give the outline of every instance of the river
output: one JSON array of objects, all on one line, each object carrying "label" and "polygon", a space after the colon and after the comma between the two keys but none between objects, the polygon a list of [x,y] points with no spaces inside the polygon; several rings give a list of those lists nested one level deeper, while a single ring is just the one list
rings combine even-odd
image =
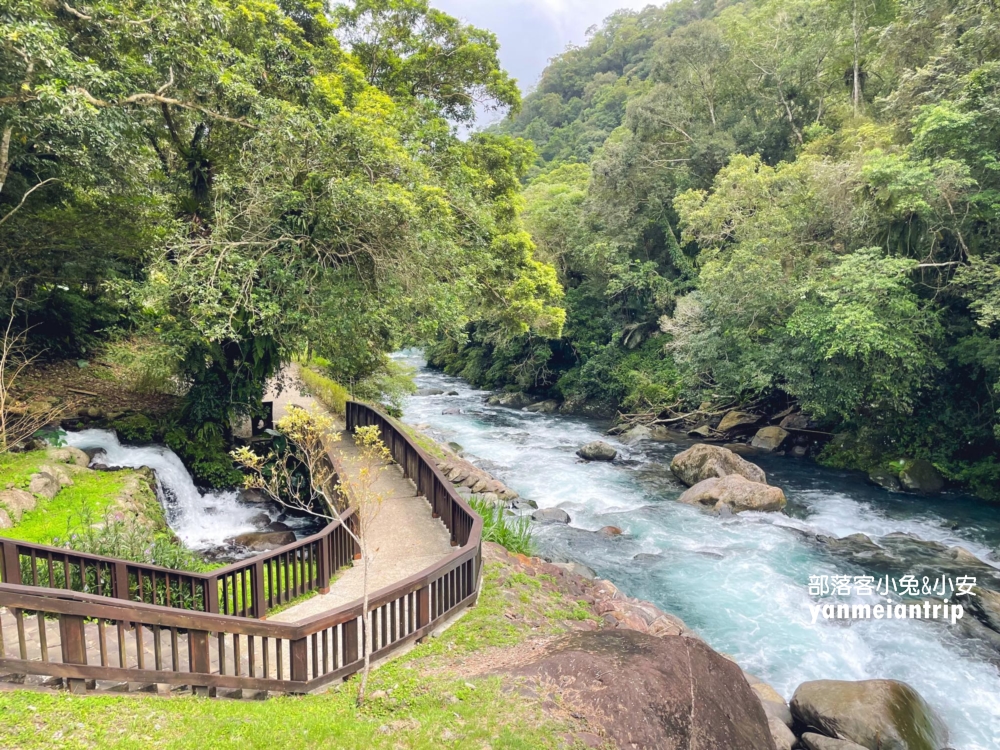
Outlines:
[{"label": "river", "polygon": [[[995,566],[1000,558],[1000,512],[973,499],[950,493],[934,499],[892,494],[870,486],[857,474],[827,469],[806,460],[780,457],[753,458],[768,474],[768,482],[783,488],[790,503],[786,514],[746,513],[723,519],[674,501],[684,489],[669,472],[670,457],[688,446],[648,441],[629,448],[604,435],[605,423],[570,416],[536,414],[485,404],[487,393],[473,389],[463,381],[429,369],[416,352],[396,355],[418,369],[417,386],[458,392],[457,396],[412,396],[404,405],[404,421],[428,426],[431,437],[461,444],[467,456],[540,507],[562,507],[572,516],[571,526],[535,526],[535,543],[542,555],[583,562],[630,595],[649,600],[681,618],[710,644],[790,698],[796,686],[807,680],[889,678],[906,681],[918,690],[948,724],[955,750],[995,750],[1000,747],[1000,671],[982,645],[937,623],[889,620],[811,623],[808,586],[810,575],[854,574],[856,570],[832,560],[796,529],[841,537],[858,532],[874,537],[897,531],[965,548]],[[579,446],[596,439],[605,439],[620,450],[614,463],[584,463],[574,455]],[[607,525],[619,526],[627,535],[608,539],[589,532]],[[462,413],[441,413],[459,407]]]}]

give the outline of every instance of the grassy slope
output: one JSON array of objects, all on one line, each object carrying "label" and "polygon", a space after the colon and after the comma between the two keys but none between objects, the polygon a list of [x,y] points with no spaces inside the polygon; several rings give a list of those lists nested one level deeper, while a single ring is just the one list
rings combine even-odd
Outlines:
[{"label": "grassy slope", "polygon": [[[13,528],[0,531],[3,536],[47,545],[55,539],[66,540],[80,521],[89,514],[90,518],[101,519],[124,487],[131,473],[127,471],[114,472],[82,472],[73,475],[74,485],[65,487],[51,500],[40,498],[35,510],[25,513],[20,523]],[[47,458],[44,451],[33,451],[25,453],[0,456],[0,488],[14,487],[27,488],[30,475],[37,472],[39,465],[53,462]]]},{"label": "grassy slope", "polygon": [[150,696],[87,697],[19,691],[0,693],[0,747],[27,750],[34,748],[238,748],[242,750],[292,748],[489,748],[493,750],[531,750],[572,746],[563,741],[565,734],[587,729],[580,720],[504,690],[499,677],[462,677],[448,671],[490,647],[514,646],[528,638],[564,631],[574,621],[593,617],[588,610],[545,585],[546,581],[511,572],[500,563],[487,564],[482,595],[477,606],[438,639],[432,639],[372,673],[368,703],[359,710],[355,705],[357,679],[326,695],[274,698],[262,703],[190,698],[158,698]]}]

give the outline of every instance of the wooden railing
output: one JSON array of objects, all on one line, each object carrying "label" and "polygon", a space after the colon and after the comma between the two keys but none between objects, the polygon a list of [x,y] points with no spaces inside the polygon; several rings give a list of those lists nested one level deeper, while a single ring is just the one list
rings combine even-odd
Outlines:
[{"label": "wooden railing", "polygon": [[[297,623],[258,621],[271,608],[304,592],[328,587],[331,573],[354,558],[354,547],[342,525],[354,522],[350,511],[321,532],[296,543],[206,575],[186,573],[2,539],[3,582],[0,586],[0,605],[9,611],[0,620],[0,672],[64,677],[72,690],[83,691],[89,679],[190,686],[198,694],[223,687],[302,694],[358,672],[364,662],[365,640],[362,598]],[[480,579],[482,521],[457,493],[432,460],[400,427],[369,405],[348,402],[347,428],[377,423],[393,457],[450,530],[455,551],[421,572],[370,594],[372,659],[378,659],[421,637],[475,601]],[[60,660],[52,659],[49,632],[60,645]]]},{"label": "wooden railing", "polygon": [[433,459],[401,428],[392,420],[366,404],[348,401],[346,411],[348,429],[352,430],[359,426],[376,425],[396,463],[402,467],[405,475],[413,480],[419,493],[425,496],[431,504],[434,517],[440,517],[450,532],[452,544],[456,546],[465,546],[472,537],[474,525],[478,522],[481,530],[481,519],[455,490],[450,481],[441,473]]},{"label": "wooden railing", "polygon": [[336,571],[351,564],[356,546],[344,526],[354,524],[354,510],[350,509],[318,533],[275,550],[207,573],[181,571],[14,540],[0,537],[0,572],[3,582],[72,591],[181,609],[262,619],[273,608],[312,591],[326,592]]}]

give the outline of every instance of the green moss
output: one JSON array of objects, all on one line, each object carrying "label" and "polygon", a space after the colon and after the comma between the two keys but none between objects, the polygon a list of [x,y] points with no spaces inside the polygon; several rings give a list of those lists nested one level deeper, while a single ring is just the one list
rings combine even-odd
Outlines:
[{"label": "green moss", "polygon": [[[4,536],[41,544],[50,544],[56,539],[65,539],[76,530],[81,518],[102,516],[111,507],[133,472],[105,472],[83,471],[72,475],[74,484],[63,488],[53,499],[39,498],[36,508],[23,514],[21,520],[15,527],[3,531]],[[32,474],[36,473],[41,465],[52,462],[42,450],[4,456],[0,468],[0,487],[10,486],[27,489]],[[162,511],[154,496],[155,509],[153,518],[162,518]]]},{"label": "green moss", "polygon": [[40,465],[49,462],[45,451],[31,451],[29,452],[0,454],[0,489],[13,488],[28,488],[30,475],[37,472]]},{"label": "green moss", "polygon": [[51,500],[41,498],[34,510],[24,513],[19,524],[3,532],[5,536],[39,544],[52,544],[56,539],[65,540],[76,531],[81,519],[89,517],[102,517],[112,506],[116,498],[124,487],[126,479],[123,472],[106,473],[102,472],[89,472],[74,476],[74,485],[65,487]]}]

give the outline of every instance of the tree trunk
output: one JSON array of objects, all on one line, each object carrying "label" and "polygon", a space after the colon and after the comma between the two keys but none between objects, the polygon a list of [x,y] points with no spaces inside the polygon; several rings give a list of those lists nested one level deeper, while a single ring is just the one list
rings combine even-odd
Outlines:
[{"label": "tree trunk", "polygon": [[372,619],[369,610],[369,590],[368,577],[369,563],[367,551],[363,551],[363,611],[364,633],[364,662],[357,700],[357,704],[361,706],[365,699],[370,667],[370,657],[373,643],[372,630]]},{"label": "tree trunk", "polygon": [[855,117],[860,113],[861,105],[860,60],[860,28],[858,14],[858,0],[853,0],[852,26],[854,46],[853,47],[853,93],[852,91],[854,113]]}]

